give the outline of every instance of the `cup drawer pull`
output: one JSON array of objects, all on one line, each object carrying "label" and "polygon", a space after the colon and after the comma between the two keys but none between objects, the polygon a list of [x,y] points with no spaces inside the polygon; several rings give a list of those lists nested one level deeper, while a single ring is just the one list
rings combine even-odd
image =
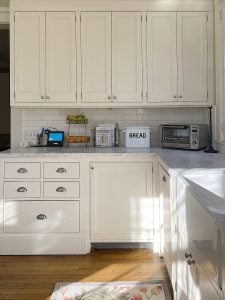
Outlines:
[{"label": "cup drawer pull", "polygon": [[56,190],[56,192],[66,192],[66,188],[64,187],[58,187]]},{"label": "cup drawer pull", "polygon": [[55,171],[58,173],[66,173],[66,169],[64,168],[59,168]]},{"label": "cup drawer pull", "polygon": [[23,174],[28,172],[26,168],[19,168],[17,171],[17,173]]},{"label": "cup drawer pull", "polygon": [[25,187],[19,187],[17,190],[17,192],[22,192],[23,193],[27,192],[27,188]]},{"label": "cup drawer pull", "polygon": [[164,182],[168,181],[166,180],[166,176],[164,174],[162,178],[163,182]]},{"label": "cup drawer pull", "polygon": [[43,214],[39,214],[36,218],[39,220],[46,220],[47,218],[47,216]]}]

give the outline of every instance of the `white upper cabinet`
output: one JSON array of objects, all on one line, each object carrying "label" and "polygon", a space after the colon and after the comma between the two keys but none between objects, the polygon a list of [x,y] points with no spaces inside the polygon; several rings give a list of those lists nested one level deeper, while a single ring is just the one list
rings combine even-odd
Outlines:
[{"label": "white upper cabinet", "polygon": [[82,89],[82,102],[111,102],[111,12],[81,12],[81,47],[82,69],[82,77],[81,81]]},{"label": "white upper cabinet", "polygon": [[75,12],[69,12],[47,13],[43,12],[16,12],[15,15],[15,102],[21,103],[26,102],[32,103],[45,102],[58,102],[67,103],[76,101],[76,65]]},{"label": "white upper cabinet", "polygon": [[147,78],[148,94],[148,102],[168,102],[177,101],[177,51],[176,28],[176,12],[156,12],[150,13],[147,13],[147,66],[148,74]]},{"label": "white upper cabinet", "polygon": [[207,88],[208,84],[207,82],[208,78],[207,73],[208,60],[207,45],[207,14],[204,12],[188,12],[184,13],[178,13],[177,18],[178,55],[178,93],[179,101],[191,101],[198,102],[207,101]]},{"label": "white upper cabinet", "polygon": [[71,12],[64,12],[54,13],[51,12],[46,14],[46,102],[76,102],[76,60],[75,27],[75,13]]},{"label": "white upper cabinet", "polygon": [[207,22],[207,14],[204,12],[187,12],[183,13],[165,12],[149,12],[147,16],[147,82],[148,102],[192,102],[199,103],[208,101],[208,59]]},{"label": "white upper cabinet", "polygon": [[15,102],[45,102],[45,12],[21,12],[19,13],[15,13],[15,67],[14,65],[15,73]]},{"label": "white upper cabinet", "polygon": [[81,78],[82,102],[93,103],[104,103],[119,102],[123,103],[142,102],[142,35],[141,12],[81,12],[81,41],[82,73]]},{"label": "white upper cabinet", "polygon": [[116,12],[112,14],[112,94],[113,102],[142,102],[142,35],[141,12]]}]

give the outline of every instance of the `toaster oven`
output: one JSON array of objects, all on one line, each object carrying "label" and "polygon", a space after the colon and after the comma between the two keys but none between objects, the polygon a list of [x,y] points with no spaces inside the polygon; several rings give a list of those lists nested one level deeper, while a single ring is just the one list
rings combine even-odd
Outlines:
[{"label": "toaster oven", "polygon": [[195,150],[199,150],[205,148],[208,144],[208,125],[206,124],[164,124],[160,126],[161,140],[161,147],[166,148],[184,149]]}]

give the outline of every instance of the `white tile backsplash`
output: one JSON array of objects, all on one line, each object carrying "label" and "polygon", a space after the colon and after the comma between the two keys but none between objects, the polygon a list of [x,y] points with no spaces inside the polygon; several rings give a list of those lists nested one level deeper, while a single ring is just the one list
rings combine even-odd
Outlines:
[{"label": "white tile backsplash", "polygon": [[[131,108],[112,108],[106,109],[99,108],[92,109],[86,108],[80,109],[58,108],[36,108],[38,109],[30,108],[22,108],[22,123],[21,142],[23,139],[23,134],[24,130],[36,130],[41,133],[42,127],[53,127],[65,131],[65,135],[68,130],[68,126],[66,123],[66,116],[69,114],[78,114],[83,112],[89,121],[88,128],[88,134],[92,136],[93,134],[92,129],[99,123],[114,122],[118,122],[119,128],[123,130],[126,126],[135,125],[143,125],[150,126],[152,130],[151,139],[151,146],[159,146],[159,125],[163,123],[208,123],[208,119],[207,108]],[[84,130],[82,126],[72,125],[70,134],[84,134]],[[120,142],[124,144],[123,137]]]}]

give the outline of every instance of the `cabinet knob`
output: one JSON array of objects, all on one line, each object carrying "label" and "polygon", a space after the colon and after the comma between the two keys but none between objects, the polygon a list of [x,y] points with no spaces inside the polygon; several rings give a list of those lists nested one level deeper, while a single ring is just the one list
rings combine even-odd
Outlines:
[{"label": "cabinet knob", "polygon": [[191,264],[195,265],[195,261],[193,260],[187,260],[187,264],[189,265],[193,265]]},{"label": "cabinet knob", "polygon": [[41,99],[45,99],[45,98],[42,94]]},{"label": "cabinet knob", "polygon": [[179,98],[182,98],[184,96],[180,95],[179,94]]},{"label": "cabinet knob", "polygon": [[47,218],[47,216],[43,214],[39,214],[36,218],[39,220],[46,220]]},{"label": "cabinet knob", "polygon": [[66,192],[66,188],[64,187],[58,187],[56,190],[56,192]]},{"label": "cabinet knob", "polygon": [[91,170],[94,170],[94,167],[91,167]]},{"label": "cabinet knob", "polygon": [[185,258],[192,258],[192,254],[190,253],[185,253]]},{"label": "cabinet knob", "polygon": [[108,96],[107,99],[110,100],[111,98],[111,96]]},{"label": "cabinet knob", "polygon": [[113,99],[117,99],[117,97],[115,96],[113,96]]},{"label": "cabinet knob", "polygon": [[21,173],[19,174],[23,173],[27,173],[28,172],[26,168],[19,168],[17,171],[17,173]]},{"label": "cabinet knob", "polygon": [[22,192],[23,193],[27,192],[27,188],[25,187],[19,187],[17,190],[17,192]]},{"label": "cabinet knob", "polygon": [[166,176],[164,174],[162,178],[163,182],[164,182],[168,181],[166,180]]},{"label": "cabinet knob", "polygon": [[50,97],[48,96],[46,96],[46,99],[50,99]]},{"label": "cabinet knob", "polygon": [[177,98],[177,95],[174,95],[173,98]]},{"label": "cabinet knob", "polygon": [[59,168],[55,171],[58,173],[66,173],[67,172],[65,168]]}]

